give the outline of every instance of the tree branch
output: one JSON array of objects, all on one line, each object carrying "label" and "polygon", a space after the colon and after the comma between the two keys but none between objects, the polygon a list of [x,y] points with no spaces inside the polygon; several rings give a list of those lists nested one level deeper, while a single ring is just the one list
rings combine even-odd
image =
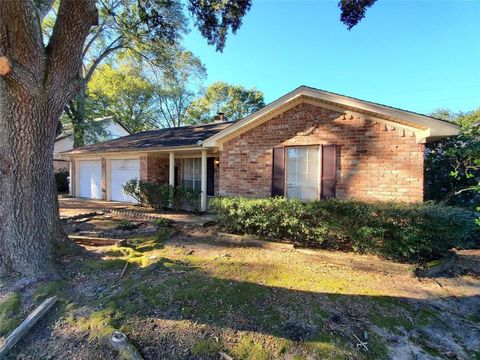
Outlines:
[{"label": "tree branch", "polygon": [[94,36],[88,41],[84,48],[82,55],[83,59],[85,57],[90,47],[96,39],[100,36],[104,29],[103,25],[104,24],[100,25],[98,30]]},{"label": "tree branch", "polygon": [[110,44],[97,58],[92,64],[86,74],[84,80],[86,84],[88,83],[94,72],[99,65],[103,60],[106,57],[110,54],[124,47],[123,44],[121,44],[114,46],[115,43],[122,40],[124,36],[120,36],[111,43]]},{"label": "tree branch", "polygon": [[62,92],[64,99],[68,100],[77,93],[78,88],[81,84],[80,72],[82,64],[82,59],[83,45],[87,37],[91,27],[98,24],[98,12],[95,6],[95,0],[62,0],[59,7],[58,14],[49,43],[47,47],[47,71],[45,81],[47,91]]},{"label": "tree branch", "polygon": [[52,7],[54,3],[55,0],[35,0],[35,1],[37,7],[37,11],[40,22],[41,23]]},{"label": "tree branch", "polygon": [[44,52],[42,34],[40,23],[38,20],[36,5],[31,1],[10,0],[1,2],[0,19],[0,55],[2,58],[4,69],[1,77],[12,84],[28,92],[37,88],[36,84],[41,81],[44,71],[43,60]]}]

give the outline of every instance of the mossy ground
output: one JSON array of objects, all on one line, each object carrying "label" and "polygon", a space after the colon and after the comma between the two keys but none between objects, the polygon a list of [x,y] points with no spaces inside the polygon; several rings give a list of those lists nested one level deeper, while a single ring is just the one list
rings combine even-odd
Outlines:
[{"label": "mossy ground", "polygon": [[[443,296],[443,300],[450,302],[436,285],[422,288],[409,272],[392,274],[378,272],[375,258],[350,255],[356,262],[355,266],[340,265],[311,256],[303,255],[291,249],[267,249],[260,246],[243,246],[226,243],[208,230],[188,230],[171,240],[172,229],[163,229],[156,235],[133,238],[129,247],[89,248],[93,256],[72,260],[66,269],[64,282],[45,283],[34,292],[36,302],[54,294],[64,299],[65,306],[57,324],[64,338],[79,338],[76,348],[83,357],[92,356],[92,343],[98,357],[111,358],[106,339],[115,328],[126,332],[147,358],[167,357],[173,359],[217,359],[221,350],[236,359],[386,359],[391,357],[396,345],[389,340],[401,336],[401,342],[411,342],[421,354],[432,356],[437,349],[428,348],[434,342],[418,343],[418,332],[434,331],[439,317],[446,316],[428,300]],[[356,336],[368,343],[368,350],[358,349]],[[17,354],[25,353],[41,344],[32,342]],[[445,337],[452,338],[454,330],[445,330]],[[128,269],[121,279],[120,273],[128,262]],[[44,346],[51,351],[50,342],[45,339]]]},{"label": "mossy ground", "polygon": [[8,335],[21,321],[21,296],[17,293],[11,293],[4,298],[0,302],[0,336]]}]

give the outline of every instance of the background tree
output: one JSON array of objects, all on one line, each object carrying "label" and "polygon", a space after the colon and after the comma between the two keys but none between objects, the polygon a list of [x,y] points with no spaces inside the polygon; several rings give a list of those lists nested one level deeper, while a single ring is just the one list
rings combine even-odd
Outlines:
[{"label": "background tree", "polygon": [[204,123],[208,123],[213,121],[219,112],[223,112],[227,120],[238,120],[259,109],[265,105],[264,100],[264,96],[262,92],[254,88],[248,89],[238,85],[232,85],[219,81],[211,84],[200,98],[194,100],[188,110],[188,123],[193,124]]},{"label": "background tree", "polygon": [[133,66],[131,63],[125,63],[115,68],[109,64],[101,65],[92,77],[88,84],[85,111],[85,115],[87,119],[93,119],[103,117],[112,116],[119,120],[133,132],[151,129],[154,125],[156,114],[154,107],[154,89],[151,83],[143,76],[141,68]]},{"label": "background tree", "polygon": [[440,109],[430,115],[458,123],[460,127],[460,136],[448,138],[427,145],[425,164],[425,175],[426,199],[440,201],[452,205],[457,205],[475,208],[480,204],[480,109],[465,113],[454,113],[445,109]]},{"label": "background tree", "polygon": [[152,123],[157,127],[178,127],[185,124],[187,120],[187,112],[194,98],[199,94],[203,81],[206,77],[206,70],[200,59],[195,56],[190,52],[186,51],[178,51],[174,61],[160,71],[154,67],[149,76],[153,89],[156,109],[156,115]]},{"label": "background tree", "polygon": [[[36,279],[57,276],[53,261],[53,249],[64,249],[69,242],[61,227],[58,211],[58,203],[53,173],[53,150],[59,118],[64,108],[85,86],[85,72],[81,73],[85,52],[85,42],[93,26],[101,26],[94,0],[60,0],[50,37],[43,36],[42,21],[53,6],[53,0],[10,0],[2,2],[0,13],[0,191],[2,198],[0,209],[0,276],[10,276],[16,273],[28,278]],[[117,8],[111,11],[127,16],[136,11],[138,15],[128,26],[142,29],[158,42],[175,40],[181,31],[175,23],[171,23],[169,13],[182,5],[179,1],[139,0],[131,3],[125,1]],[[223,48],[225,36],[231,30],[236,31],[250,5],[248,1],[228,1],[219,3],[205,2],[198,8],[194,3],[189,6],[200,28],[219,49]],[[204,21],[213,16],[219,20],[214,23]],[[120,16],[114,16],[117,22],[126,21]],[[115,48],[117,43],[109,42],[110,48]],[[118,38],[105,36],[113,41]]]},{"label": "background tree", "polygon": [[67,113],[73,126],[74,142],[74,147],[84,146],[85,128],[85,119],[87,91],[88,84],[98,67],[104,60],[118,52],[122,51],[137,61],[148,61],[157,65],[161,64],[165,61],[164,56],[168,56],[168,48],[176,44],[186,32],[187,24],[180,1],[145,0],[141,3],[134,0],[103,0],[98,3],[100,20],[98,25],[92,28],[83,50],[82,84],[78,93],[67,105]]}]

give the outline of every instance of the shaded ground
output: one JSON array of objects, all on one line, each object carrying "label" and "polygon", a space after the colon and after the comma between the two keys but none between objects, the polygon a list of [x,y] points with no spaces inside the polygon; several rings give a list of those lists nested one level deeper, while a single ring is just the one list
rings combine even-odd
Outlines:
[{"label": "shaded ground", "polygon": [[[105,341],[113,329],[122,329],[147,359],[220,359],[219,352],[225,352],[235,359],[451,359],[480,359],[480,279],[474,271],[438,274],[434,277],[416,278],[410,266],[381,260],[375,257],[335,252],[298,250],[286,244],[269,243],[247,238],[218,233],[214,227],[161,227],[150,234],[133,235],[130,247],[87,248],[88,254],[62,260],[61,266],[65,280],[12,291],[11,284],[0,284],[0,335],[3,324],[12,326],[47,295],[56,294],[62,298],[61,305],[11,352],[10,359],[116,359]],[[449,267],[476,267],[480,251],[462,252]],[[119,219],[98,217],[82,224],[96,230],[107,230],[118,225]],[[367,343],[367,350],[357,348],[359,338]],[[129,264],[125,276],[120,279],[120,274],[127,260]],[[8,325],[6,318],[15,320]]]}]

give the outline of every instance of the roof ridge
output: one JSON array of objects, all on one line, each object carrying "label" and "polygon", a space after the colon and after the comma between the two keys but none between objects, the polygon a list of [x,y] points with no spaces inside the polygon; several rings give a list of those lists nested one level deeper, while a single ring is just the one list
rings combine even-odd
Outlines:
[{"label": "roof ridge", "polygon": [[298,90],[304,88],[310,89],[316,91],[320,91],[334,95],[340,96],[354,100],[372,104],[392,109],[409,113],[430,118],[441,121],[451,124],[459,125],[455,122],[443,119],[413,111],[404,109],[397,107],[380,103],[351,96],[322,89],[306,85],[301,85],[294,90]]}]

